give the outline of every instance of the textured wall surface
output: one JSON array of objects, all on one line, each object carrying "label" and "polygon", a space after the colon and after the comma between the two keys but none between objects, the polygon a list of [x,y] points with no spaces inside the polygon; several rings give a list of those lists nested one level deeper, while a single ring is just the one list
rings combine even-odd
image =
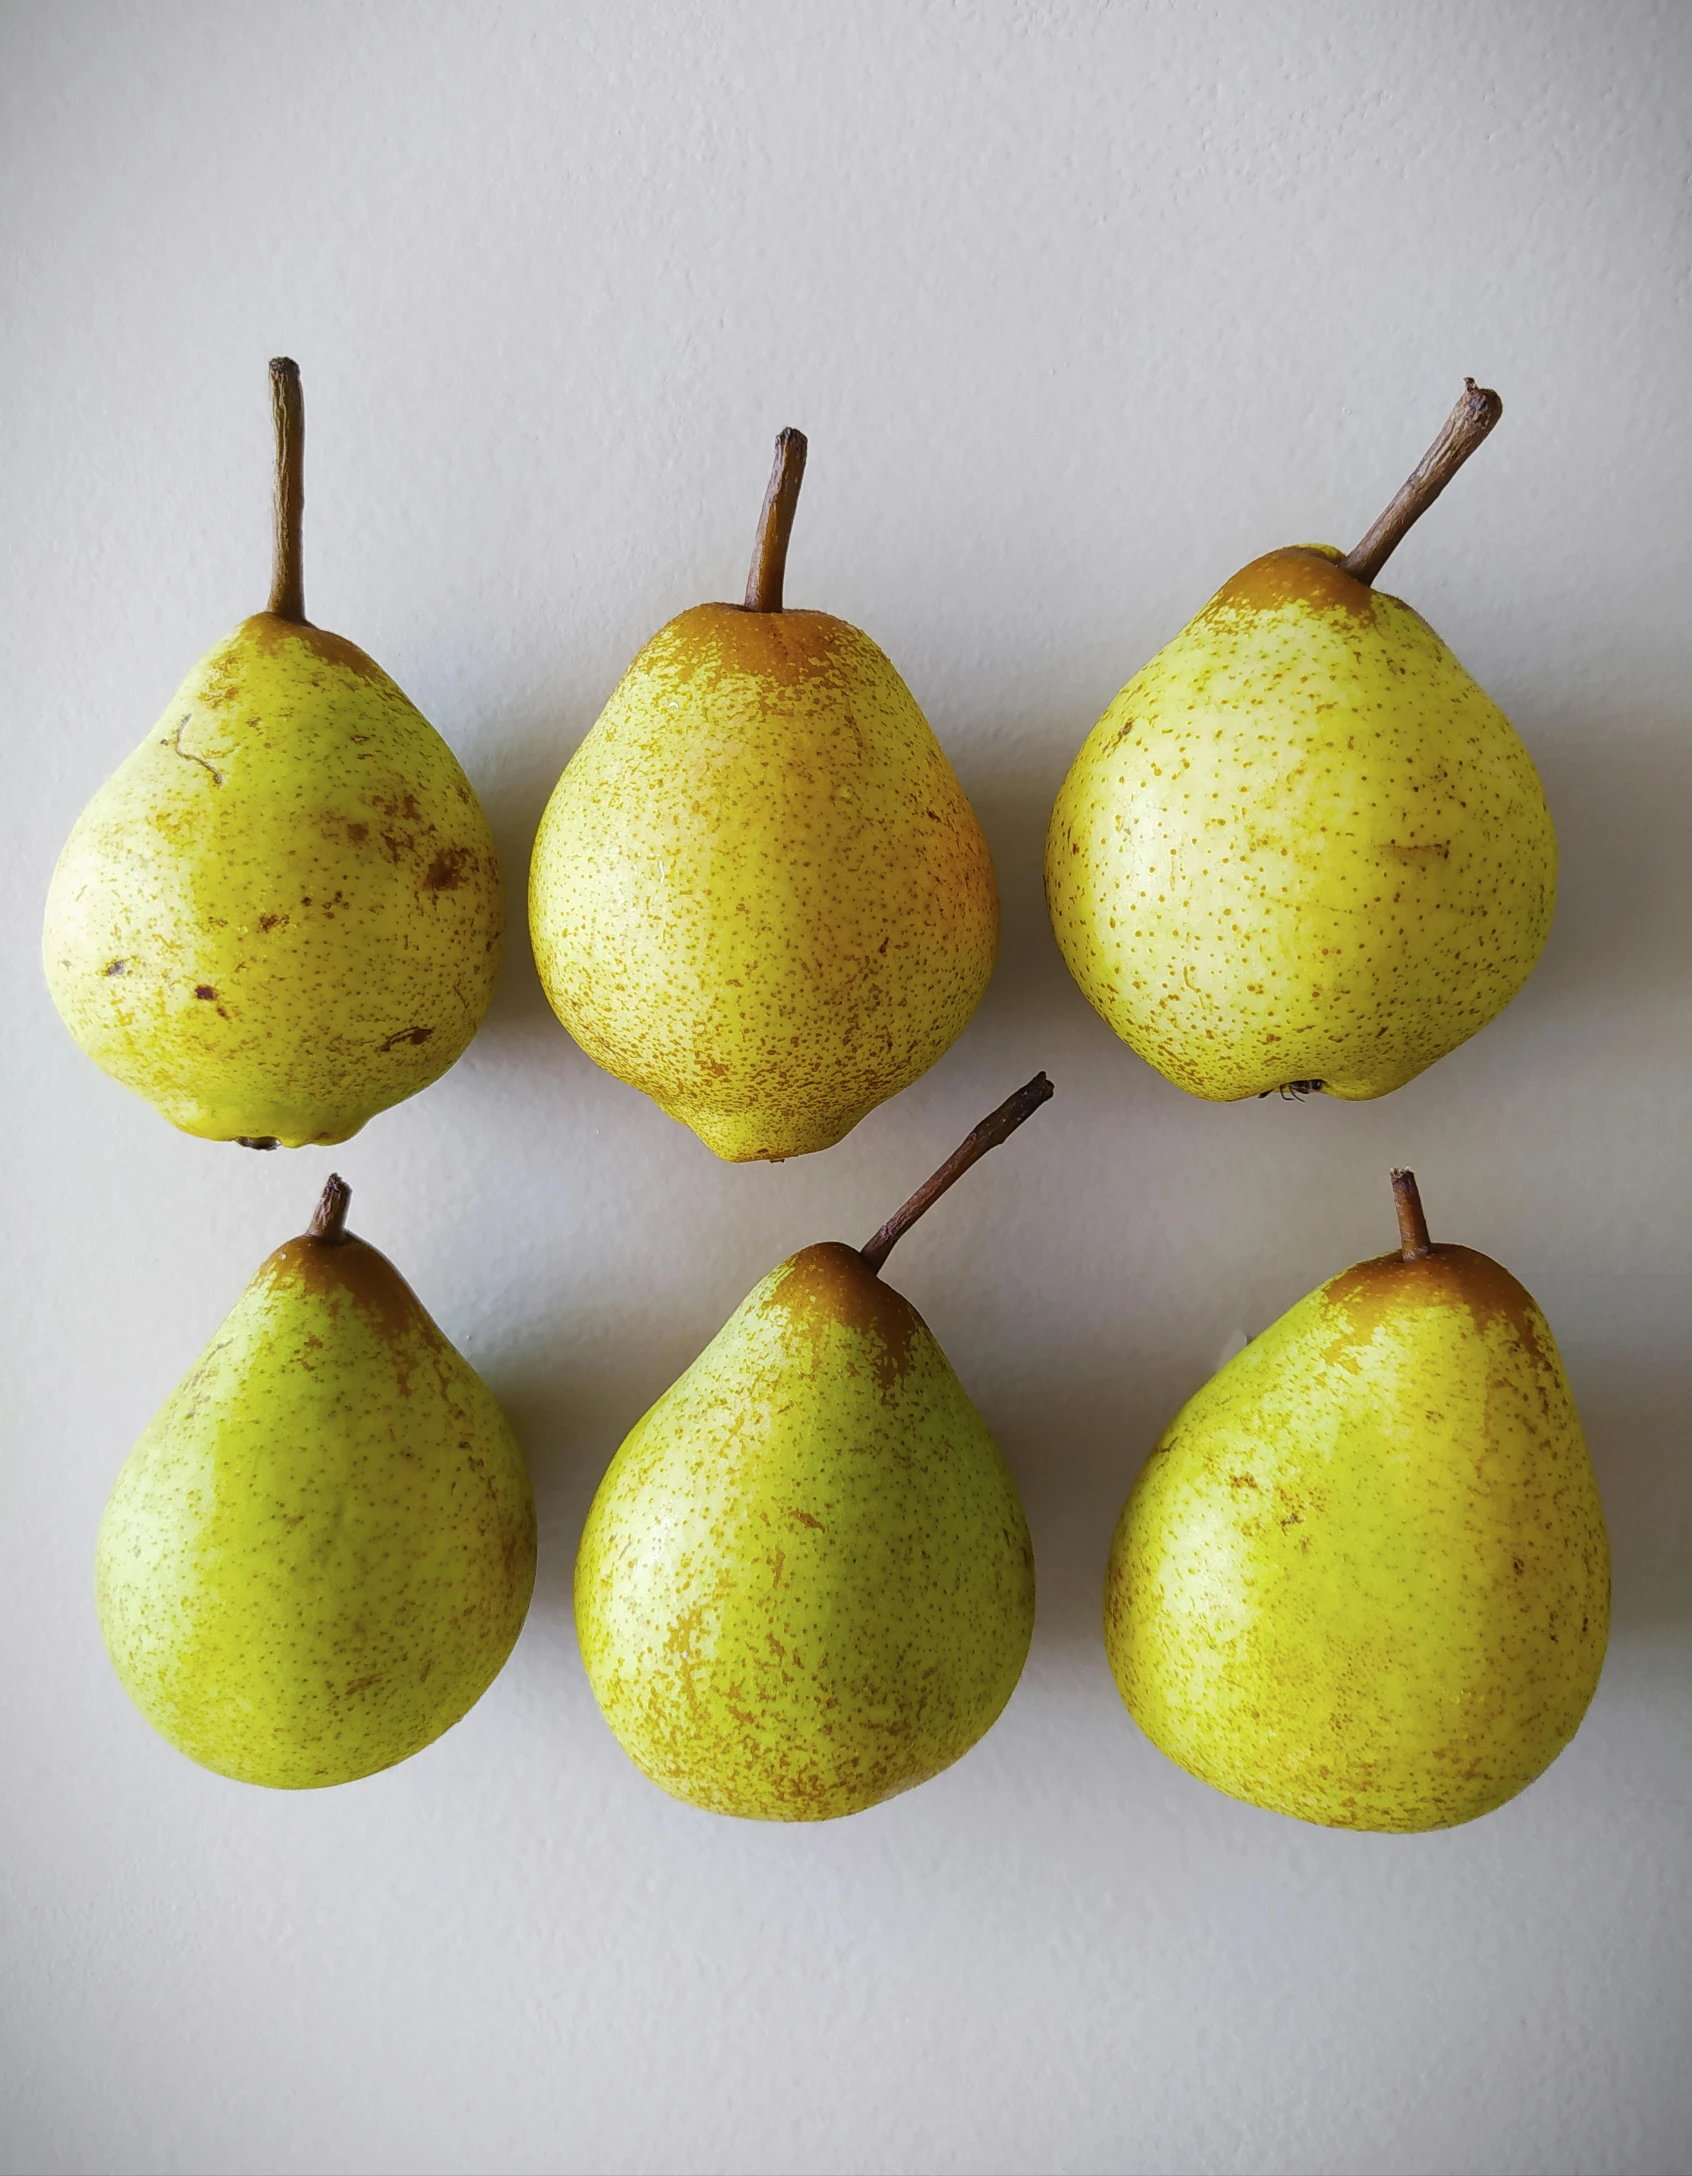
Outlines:
[{"label": "textured wall surface", "polygon": [[[1689,691],[1692,14],[1678,4],[779,6],[13,6],[0,29],[4,670],[5,1439],[0,1478],[0,2163],[17,2171],[1680,2171],[1692,2166],[1692,1389]],[[342,1791],[274,1796],[201,1773],[148,1733],[106,1665],[90,1597],[96,1521],[122,1457],[267,1250],[303,1225],[330,1155],[253,1156],[178,1136],[81,1057],[49,1008],[35,955],[41,899],[62,836],[201,651],[264,598],[268,542],[267,357],[297,355],[310,402],[307,606],[374,654],[454,743],[492,816],[516,902],[545,794],[633,653],[678,608],[739,591],[775,429],[796,421],[812,441],[787,596],[849,617],[893,655],[951,754],[995,849],[1007,914],[999,973],[972,1027],[934,1071],[827,1155],[736,1169],[583,1058],[548,1013],[519,935],[485,1030],[453,1073],[333,1155],[355,1189],[354,1226],[393,1257],[514,1416],[541,1499],[541,1583],[512,1663],[469,1719],[411,1764]],[[1615,1544],[1615,1639],[1587,1725],[1539,1784],[1473,1827],[1411,1839],[1333,1834],[1230,1803],[1168,1765],[1125,1717],[1101,1652],[1100,1583],[1115,1513],[1159,1426],[1226,1353],[1325,1276],[1392,1243],[1391,1165],[1415,1165],[1437,1233],[1500,1257],[1546,1306],[1586,1419]],[[1353,541],[1432,434],[1468,370],[1504,392],[1505,424],[1395,559],[1391,576],[1514,718],[1543,773],[1564,850],[1558,924],[1527,991],[1484,1035],[1384,1102],[1203,1105],[1118,1046],[1064,975],[1039,897],[1045,813],[1076,746],[1118,687],[1241,561],[1284,541]],[[1040,1616],[1027,1676],[992,1735],[939,1781],[864,1816],[819,1828],[741,1825],[671,1804],[624,1760],[589,1698],[568,1609],[572,1554],[592,1488],[619,1439],[770,1265],[804,1242],[864,1236],[986,1108],[1043,1065],[1058,1099],[906,1240],[893,1266],[990,1420],[1023,1488],[1039,1560]]]}]

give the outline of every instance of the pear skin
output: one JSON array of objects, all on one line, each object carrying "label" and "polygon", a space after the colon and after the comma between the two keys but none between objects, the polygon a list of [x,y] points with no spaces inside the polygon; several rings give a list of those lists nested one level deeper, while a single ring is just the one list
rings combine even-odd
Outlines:
[{"label": "pear skin", "polygon": [[999,1106],[861,1250],[837,1243],[807,1247],[766,1275],[699,1358],[624,1439],[597,1492],[576,1558],[575,1612],[583,1659],[598,1703],[626,1752],[662,1789],[695,1806],[748,1818],[802,1821],[852,1814],[937,1775],[986,1733],[1016,1688],[1035,1615],[1033,1555],[1017,1491],[997,1447],[922,1318],[878,1273],[894,1243],[970,1165],[1014,1131],[1053,1092],[1043,1073]]},{"label": "pear skin", "polygon": [[708,604],[680,614],[641,651],[557,784],[536,837],[529,887],[530,928],[541,981],[558,1017],[594,1062],[649,1095],[727,1161],[783,1158],[825,1149],[937,1061],[968,1022],[990,979],[998,938],[998,897],[988,848],[966,796],[916,703],[888,659],[865,634],[828,614],[780,609],[778,582],[775,607]]},{"label": "pear skin", "polygon": [[193,669],[153,731],[85,808],[60,856],[48,895],[42,954],[51,996],[77,1042],[108,1073],[190,1134],[263,1146],[337,1143],[441,1075],[470,1043],[491,999],[504,937],[504,898],[493,838],[474,791],[448,746],[385,673],[353,644],[274,608],[250,617]]},{"label": "pear skin", "polygon": [[1497,1262],[1461,1246],[1365,1261],[1307,1296],[1221,1370],[1180,1412],[1141,1472],[1116,1531],[1107,1578],[1104,1633],[1111,1666],[1128,1710],[1157,1747],[1194,1775],[1241,1800],[1328,1826],[1406,1832],[1454,1826],[1502,1805],[1540,1775],[1574,1734],[1597,1685],[1609,1626],[1609,1554],[1599,1495],[1560,1357],[1539,1307]]},{"label": "pear skin", "polygon": [[1080,750],[1053,807],[1044,862],[1047,900],[1058,945],[1083,994],[1118,1035],[1182,1089],[1223,1101],[1301,1085],[1347,1100],[1373,1099],[1401,1086],[1494,1019],[1526,981],[1550,930],[1556,887],[1556,838],[1533,761],[1506,718],[1417,613],[1356,574],[1334,546],[1292,546],[1248,564],[1117,696]]},{"label": "pear skin", "polygon": [[349,1782],[407,1759],[458,1721],[496,1678],[522,1627],[535,1579],[535,1512],[522,1454],[498,1404],[380,1252],[338,1230],[346,1189],[332,1179],[329,1224],[277,1249],[261,1267],[200,1359],[150,1424],[122,1469],[99,1531],[95,1588],[103,1636],[120,1681],[147,1721],[183,1754],[222,1775],[281,1789]]},{"label": "pear skin", "polygon": [[843,1244],[807,1247],[765,1277],[696,1362],[629,1433],[599,1488],[582,1538],[575,1576],[576,1617],[584,1661],[598,1702],[628,1755],[664,1790],[699,1807],[756,1819],[819,1820],[856,1812],[938,1774],[983,1736],[1015,1690],[1031,1637],[1034,1603],[1032,1551],[1016,1491],[993,1440],[920,1315]]}]

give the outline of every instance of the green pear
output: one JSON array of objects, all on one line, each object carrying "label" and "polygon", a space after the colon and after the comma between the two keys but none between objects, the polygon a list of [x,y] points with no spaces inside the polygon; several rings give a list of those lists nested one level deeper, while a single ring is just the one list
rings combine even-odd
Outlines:
[{"label": "green pear", "polygon": [[500,1407],[384,1256],[343,1229],[349,1190],[332,1176],[307,1234],[278,1248],[261,1267],[204,1353],[148,1427],[123,1467],[101,1525],[95,1578],[101,1628],[118,1677],[142,1714],[173,1746],[204,1766],[244,1782],[294,1789],[347,1782],[407,1759],[458,1721],[496,1678],[522,1627],[534,1583],[536,1534],[531,1491],[521,1452]]},{"label": "green pear", "polygon": [[664,1790],[701,1808],[752,1818],[811,1821],[857,1812],[933,1776],[964,1754],[994,1722],[1017,1684],[1032,1633],[1033,1557],[1017,1491],[992,1438],[920,1315],[878,1276],[891,1245],[944,1188],[1052,1093],[1043,1074],[998,1110],[862,1250],[836,1243],[805,1247],[764,1278],[696,1361],[627,1436],[597,1490],[574,1574],[576,1618],[584,1661],[597,1701],[627,1753]]},{"label": "green pear", "polygon": [[1184,1090],[1219,1101],[1292,1088],[1368,1100],[1397,1088],[1491,1021],[1526,981],[1550,930],[1556,882],[1556,839],[1533,762],[1506,718],[1413,609],[1371,586],[1391,549],[1492,426],[1502,405],[1472,381],[1439,440],[1355,552],[1320,545],[1283,548],[1249,564],[1117,696],[1079,752],[1051,812],[1045,884],[1056,940],[1082,992],[1121,1038]]},{"label": "green pear", "polygon": [[1194,1775],[1237,1798],[1322,1825],[1414,1832],[1454,1825],[1494,1810],[1535,1780],[1574,1734],[1598,1683],[1609,1625],[1609,1552],[1597,1488],[1562,1364],[1541,1310],[1508,1271],[1467,1247],[1430,1244],[1412,1174],[1398,1172],[1401,1251],[1358,1265],[1306,1297],[1227,1365],[1183,1408],[1150,1457],[1125,1507],[1111,1551],[1104,1612],[1108,1659],[1128,1709],[1154,1744]]},{"label": "green pear", "polygon": [[778,1159],[827,1148],[936,1061],[968,1023],[993,971],[999,905],[989,852],[969,802],[917,705],[887,657],[858,629],[822,613],[782,609],[784,565],[806,447],[798,431],[781,434],[744,605],[704,604],[675,618],[641,651],[557,784],[535,839],[529,893],[531,935],[541,980],[556,1014],[595,1063],[647,1093],[727,1160]]},{"label": "green pear", "polygon": [[447,745],[383,671],[356,646],[305,621],[301,577],[303,412],[297,367],[284,357],[271,364],[277,435],[277,552],[272,598],[191,671],[156,727],[85,808],[58,860],[47,903],[42,953],[50,992],[72,1035],[101,1068],[187,1133],[264,1148],[344,1141],[374,1115],[436,1080],[466,1048],[487,1009],[498,970],[504,930],[503,890],[490,830],[468,780]]}]

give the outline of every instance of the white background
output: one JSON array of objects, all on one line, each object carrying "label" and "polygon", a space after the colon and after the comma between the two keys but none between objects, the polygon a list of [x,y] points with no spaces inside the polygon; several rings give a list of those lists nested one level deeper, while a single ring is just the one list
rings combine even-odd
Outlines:
[{"label": "white background", "polygon": [[[0,2153],[8,2170],[1679,2171],[1692,2166],[1692,1594],[1688,655],[1691,13],[1680,5],[764,6],[19,6],[0,55],[5,746],[6,1374],[0,1625]],[[1599,1696],[1574,1747],[1521,1799],[1471,1828],[1413,1839],[1332,1834],[1228,1802],[1165,1763],[1121,1710],[1100,1648],[1100,1574],[1117,1509],[1158,1428],[1231,1347],[1329,1274],[1392,1244],[1391,1165],[1417,1168],[1437,1234],[1494,1253],[1548,1309],[1586,1418],[1615,1543],[1615,1634]],[[1520,728],[1543,773],[1565,856],[1557,928],[1526,994],[1476,1041],[1382,1103],[1211,1106],[1186,1098],[1116,1044],[1067,980],[1039,899],[1039,845],[1056,784],[1109,697],[1240,562],[1284,541],[1353,542],[1443,419],[1466,370],[1504,392],[1506,421],[1391,570]],[[1022,1688],[989,1739],[937,1782],[859,1818],[818,1828],[736,1824],[670,1803],[626,1763],[592,1705],[570,1625],[571,1558],[591,1490],[621,1436],[774,1261],[813,1239],[862,1239],[984,1110],[1042,1065],[1058,1098],[903,1244],[893,1266],[990,1420],[1023,1487],[1039,1558],[1040,1624]],[[932,1073],[825,1156],[736,1169],[583,1058],[544,1007],[521,931],[526,852],[548,788],[641,642],[686,604],[739,593],[774,433],[795,421],[812,444],[787,593],[871,630],[924,704],[989,832],[1006,904],[1000,969],[974,1025]],[[307,608],[372,651],[454,743],[495,822],[516,912],[493,1015],[456,1071],[341,1150],[257,1157],[179,1136],[78,1054],[43,994],[35,936],[51,861],[79,808],[268,581],[268,356],[298,356],[310,404]],[[355,1228],[392,1255],[515,1417],[542,1506],[540,1586],[514,1660],[473,1715],[421,1758],[353,1788],[276,1796],[200,1773],[147,1731],[108,1670],[89,1593],[97,1517],[123,1455],[269,1248],[300,1228],[332,1160],[353,1183]]]}]

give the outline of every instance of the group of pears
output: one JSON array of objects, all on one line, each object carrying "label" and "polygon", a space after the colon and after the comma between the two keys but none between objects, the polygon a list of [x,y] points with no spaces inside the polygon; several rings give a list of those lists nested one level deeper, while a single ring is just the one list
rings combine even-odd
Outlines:
[{"label": "group of pears", "polygon": [[[1124,1702],[1156,1746],[1235,1797],[1331,1826],[1418,1831],[1475,1818],[1522,1790],[1572,1737],[1598,1680],[1608,1621],[1608,1547],[1591,1468],[1553,1337],[1529,1294],[1487,1256],[1430,1241],[1413,1176],[1395,1172],[1400,1248],[1331,1279],[1232,1359],[1171,1423],[1129,1495],[1108,1561],[1104,1639]],[[1045,881],[1057,941],[1082,990],[1121,1037],[1183,1088],[1219,1100],[1293,1090],[1371,1099],[1405,1082],[1489,1021],[1527,978],[1552,915],[1556,842],[1532,762],[1506,720],[1413,610],[1372,587],[1390,551],[1498,419],[1498,398],[1470,382],[1436,443],[1355,551],[1296,545],[1246,566],[1118,696],[1081,749],[1051,814]],[[638,656],[550,797],[530,865],[530,934],[548,999],[584,1050],[736,1162],[824,1150],[933,1063],[969,1021],[993,969],[999,905],[987,844],[948,761],[890,661],[851,625],[782,604],[805,439],[781,434],[744,600],[681,613]],[[993,1439],[921,1316],[880,1275],[896,1239],[970,1166],[1051,1096],[1042,1073],[995,1111],[864,1246],[810,1245],[775,1267],[621,1445],[597,1492],[576,1557],[575,1618],[594,1695],[631,1758],[675,1797],[742,1817],[812,1820],[857,1811],[940,1772],[988,1730],[1017,1684],[1033,1630],[1034,1561],[1020,1501]],[[303,413],[297,367],[271,364],[278,464],[272,597],[194,669],[155,730],[83,812],[53,874],[43,947],[51,993],[81,1046],[186,1132],[261,1148],[337,1143],[444,1072],[476,1033],[500,966],[504,896],[489,826],[453,753],[371,658],[305,620],[301,574]],[[458,1721],[498,1674],[521,1629],[535,1582],[536,1516],[522,1453],[496,1401],[384,1256],[346,1231],[349,1188],[331,1176],[307,1232],[273,1252],[124,1464],[99,1533],[96,1595],[109,1654],[140,1711],[173,1745],[221,1774],[283,1788],[345,1782],[402,1761]]]}]

